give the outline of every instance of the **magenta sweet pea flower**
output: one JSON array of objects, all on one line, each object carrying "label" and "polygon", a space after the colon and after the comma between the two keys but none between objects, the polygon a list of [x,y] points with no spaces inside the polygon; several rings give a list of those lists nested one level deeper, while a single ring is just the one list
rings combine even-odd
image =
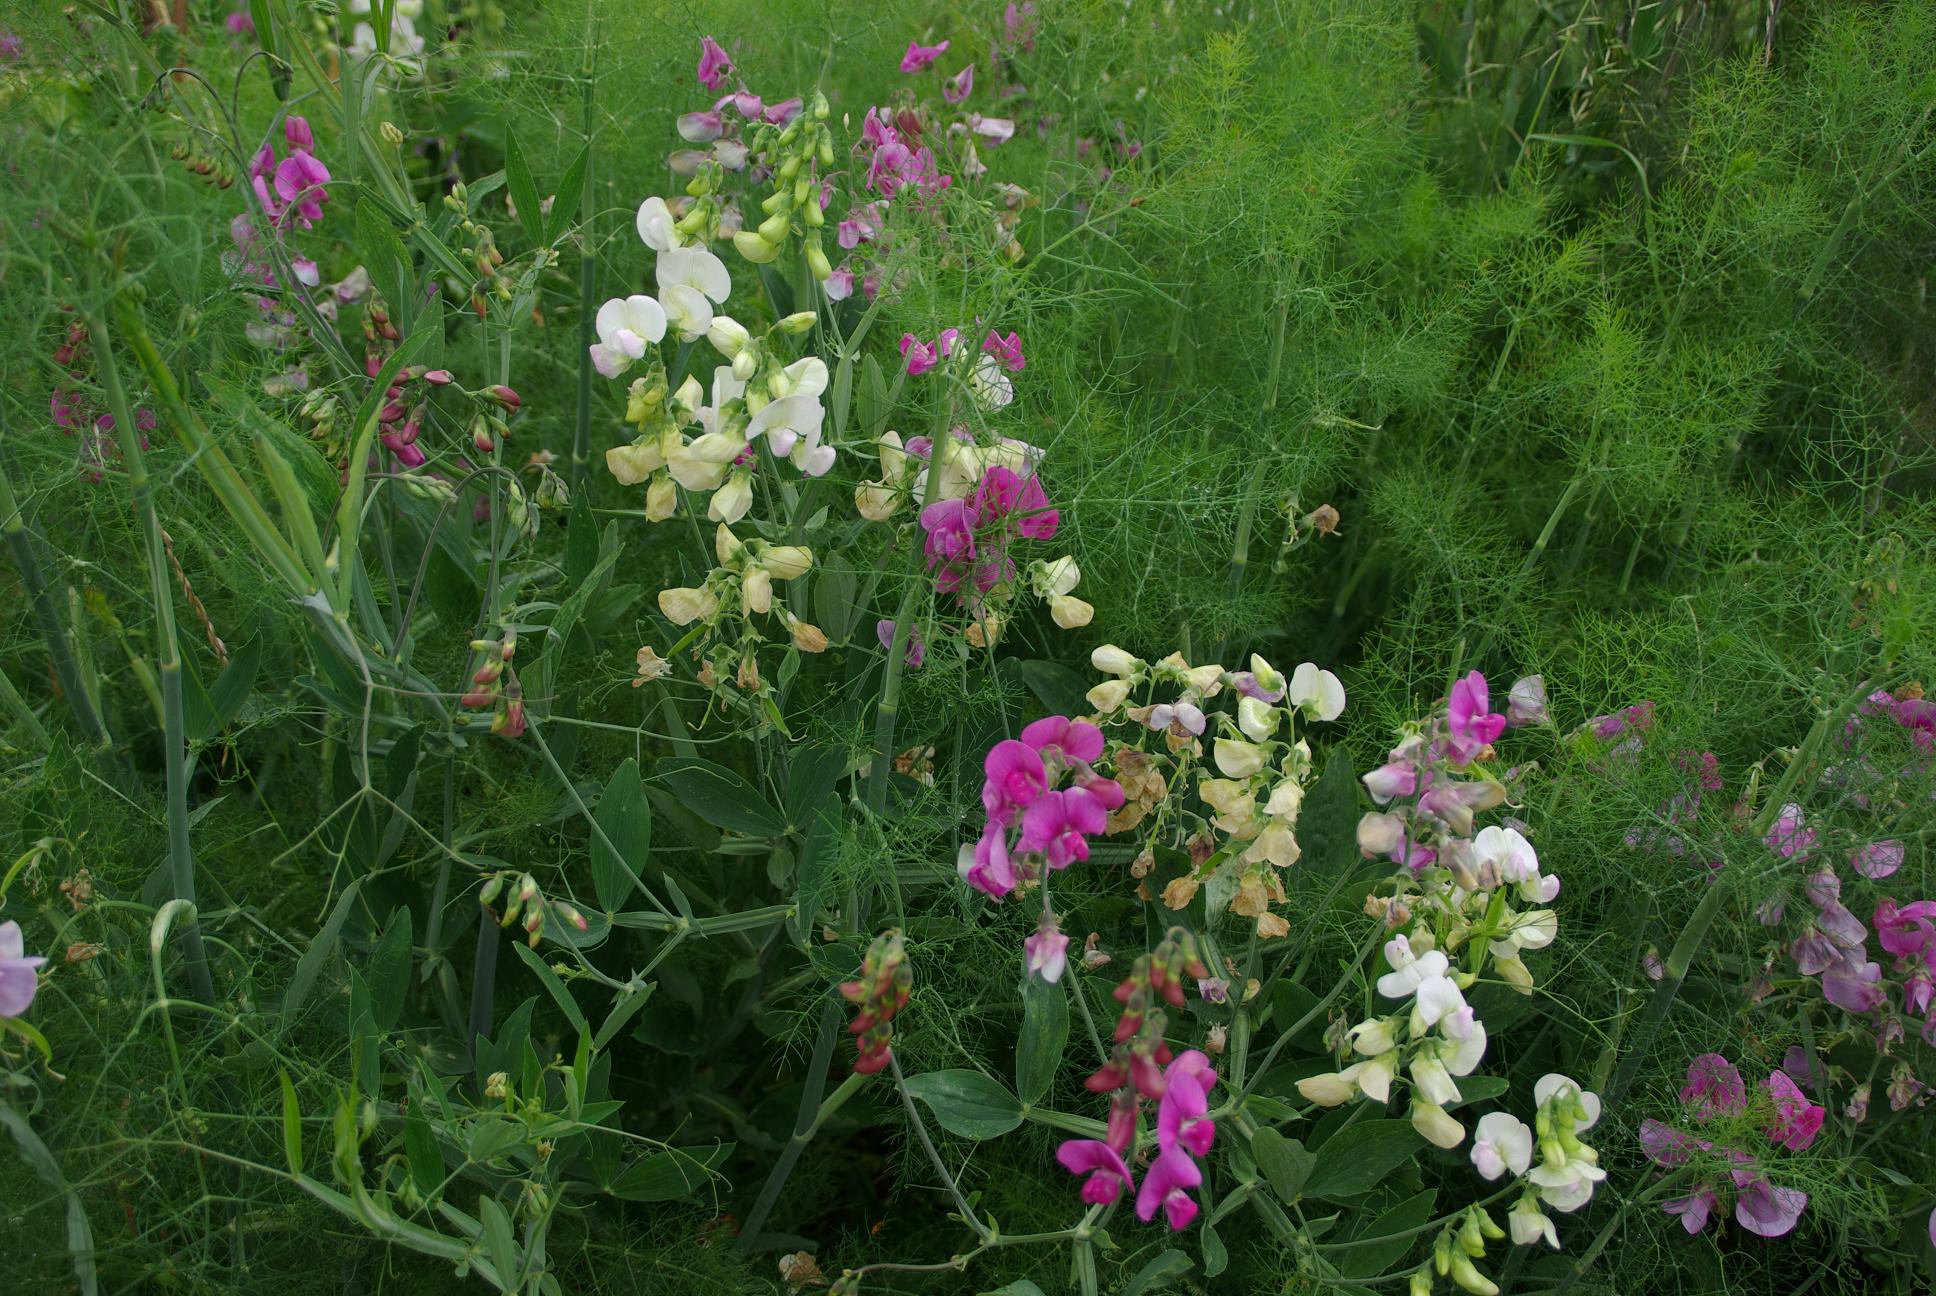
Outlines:
[{"label": "magenta sweet pea flower", "polygon": [[47,961],[44,956],[25,956],[23,932],[16,921],[0,922],[0,1017],[20,1017],[26,1013],[34,998],[38,987],[37,969]]},{"label": "magenta sweet pea flower", "polygon": [[[910,669],[919,669],[923,664],[925,656],[925,647],[919,624],[911,625],[904,653],[904,664]],[[882,619],[877,622],[877,637],[883,649],[891,651],[897,623],[892,619]]]},{"label": "magenta sweet pea flower", "polygon": [[1046,769],[1040,755],[1027,744],[1011,739],[1004,739],[992,747],[984,761],[985,777],[982,799],[992,825],[1007,826],[1013,823],[1016,812],[1034,806],[1044,794],[1048,781]]},{"label": "magenta sweet pea flower", "polygon": [[1768,1130],[1769,1141],[1793,1151],[1803,1151],[1813,1144],[1825,1120],[1825,1108],[1811,1102],[1784,1071],[1774,1071],[1764,1083],[1775,1102],[1775,1116]]},{"label": "magenta sweet pea flower", "polygon": [[970,63],[954,76],[945,80],[942,89],[943,98],[950,104],[959,104],[966,100],[972,92],[974,84],[975,65]]},{"label": "magenta sweet pea flower", "polygon": [[1108,815],[1098,800],[1081,789],[1072,789],[1044,793],[1029,804],[1023,814],[1023,830],[1017,846],[1021,851],[1043,854],[1051,868],[1059,869],[1088,858],[1087,836],[1103,833]]},{"label": "magenta sweet pea flower", "polygon": [[1153,1220],[1158,1209],[1162,1209],[1171,1230],[1178,1231],[1187,1228],[1197,1215],[1199,1207],[1188,1191],[1202,1183],[1202,1171],[1184,1148],[1174,1145],[1162,1151],[1148,1169],[1136,1200],[1137,1217],[1146,1222]]},{"label": "magenta sweet pea flower", "polygon": [[1051,507],[1038,478],[1032,473],[1025,477],[1002,464],[986,469],[977,487],[974,507],[981,518],[991,524],[1009,521],[1015,533],[1031,539],[1047,540],[1053,538],[1059,527],[1059,512]]},{"label": "magenta sweet pea flower", "polygon": [[1090,1139],[1073,1139],[1063,1142],[1057,1149],[1057,1160],[1069,1173],[1086,1176],[1081,1191],[1082,1200],[1094,1205],[1104,1205],[1116,1200],[1125,1185],[1134,1188],[1134,1179],[1118,1151],[1107,1142]]},{"label": "magenta sweet pea flower", "polygon": [[1730,1115],[1742,1111],[1746,1104],[1746,1090],[1741,1076],[1732,1063],[1719,1053],[1706,1053],[1695,1057],[1688,1067],[1687,1079],[1679,1094],[1681,1101],[1690,1104],[1695,1119],[1705,1121],[1716,1115]]},{"label": "magenta sweet pea flower", "polygon": [[1865,1014],[1880,1008],[1886,1000],[1886,993],[1881,985],[1882,971],[1878,963],[1846,959],[1823,973],[1821,978],[1824,997],[1833,1004],[1855,1014]]},{"label": "magenta sweet pea flower", "polygon": [[1802,808],[1796,803],[1787,803],[1782,806],[1764,840],[1765,844],[1783,857],[1799,861],[1807,859],[1817,839],[1817,832],[1805,826]]},{"label": "magenta sweet pea flower", "polygon": [[920,523],[927,534],[924,549],[929,564],[956,563],[973,560],[976,555],[975,529],[978,519],[977,511],[967,501],[959,499],[943,499],[928,505],[920,513]]},{"label": "magenta sweet pea flower", "polygon": [[944,53],[948,50],[950,42],[946,40],[932,46],[923,46],[911,39],[899,67],[903,73],[918,73],[926,70]]},{"label": "magenta sweet pea flower", "polygon": [[1873,916],[1879,942],[1887,952],[1901,959],[1910,959],[1936,948],[1936,928],[1931,925],[1930,918],[1936,915],[1936,901],[1922,900],[1899,906],[1892,896],[1879,901]]},{"label": "magenta sweet pea flower", "polygon": [[1638,1131],[1638,1140],[1646,1156],[1656,1164],[1669,1169],[1684,1164],[1696,1150],[1710,1150],[1711,1144],[1653,1118],[1648,1118],[1642,1121]]},{"label": "magenta sweet pea flower", "polygon": [[965,849],[957,863],[958,873],[967,884],[998,901],[1006,897],[1016,886],[1016,876],[1007,847],[1006,830],[1001,823],[991,818],[986,825],[984,833],[972,850]]},{"label": "magenta sweet pea flower", "polygon": [[1005,368],[1011,372],[1020,372],[1025,369],[1026,363],[1018,333],[1011,331],[1004,339],[991,329],[983,340],[982,351],[992,356]]},{"label": "magenta sweet pea flower", "polygon": [[1207,1057],[1198,1050],[1188,1050],[1174,1059],[1165,1070],[1166,1091],[1158,1112],[1159,1147],[1165,1148],[1180,1145],[1199,1159],[1208,1153],[1215,1136],[1215,1124],[1208,1116],[1208,1091],[1215,1084],[1216,1072],[1210,1068]]},{"label": "magenta sweet pea flower", "polygon": [[1484,676],[1475,670],[1454,684],[1451,691],[1448,710],[1449,748],[1459,764],[1469,761],[1483,748],[1499,738],[1506,726],[1506,716],[1489,712],[1489,690]]},{"label": "magenta sweet pea flower", "polygon": [[1031,723],[1021,731],[1020,740],[1046,757],[1052,754],[1066,764],[1072,762],[1092,763],[1100,758],[1105,745],[1101,729],[1085,721],[1073,721],[1063,716],[1049,716]]},{"label": "magenta sweet pea flower", "polygon": [[717,91],[734,66],[729,55],[709,36],[702,36],[701,51],[696,70],[697,80],[709,90]]}]

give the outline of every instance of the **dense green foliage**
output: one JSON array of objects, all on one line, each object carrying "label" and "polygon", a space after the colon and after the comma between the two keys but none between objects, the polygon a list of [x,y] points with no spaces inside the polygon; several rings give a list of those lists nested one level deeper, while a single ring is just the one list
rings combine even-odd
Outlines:
[{"label": "dense green foliage", "polygon": [[[1433,1224],[1483,1195],[1464,1154],[1429,1149],[1363,1191],[1241,1209],[1177,1235],[1118,1210],[1103,1238],[1066,1233],[1084,1209],[1055,1145],[1099,1130],[1107,1100],[1084,1088],[1120,977],[1178,921],[1247,953],[1234,982],[1295,966],[1250,1006],[1192,1000],[1171,1018],[1179,1050],[1234,1022],[1258,1055],[1357,962],[1374,878],[1352,845],[1361,775],[1466,672],[1543,677],[1554,724],[1508,736],[1513,814],[1565,884],[1531,997],[1490,981],[1472,991],[1522,1115],[1543,1072],[1577,1075],[1607,1102],[1596,1145],[1609,1177],[1554,1251],[1496,1245],[1485,1269],[1508,1292],[1926,1291],[1936,1279],[1930,1112],[1936,1048],[1912,1013],[1886,1055],[1781,960],[1806,913],[1800,871],[1763,842],[1778,807],[1799,801],[1833,862],[1886,837],[1906,856],[1887,884],[1841,872],[1851,910],[1936,895],[1929,748],[1860,701],[1936,687],[1936,4],[1750,5],[1038,0],[1026,49],[993,5],[429,0],[413,67],[349,56],[350,14],[323,0],[223,4],[32,0],[0,19],[20,49],[0,62],[0,523],[0,911],[48,961],[24,1033],[0,1035],[0,1194],[10,1291],[525,1290],[670,1293],[787,1291],[779,1257],[802,1251],[878,1291],[1396,1291],[1429,1254]],[[824,480],[767,474],[743,537],[814,546],[814,573],[774,584],[831,648],[707,640],[703,675],[655,597],[715,567],[704,500],[655,525],[603,456],[629,439],[626,390],[584,361],[598,302],[650,289],[633,215],[644,196],[677,193],[675,117],[711,105],[691,61],[710,34],[768,100],[825,92],[844,179],[869,106],[955,112],[897,64],[908,40],[947,41],[982,77],[968,106],[1020,125],[929,209],[894,204],[877,300],[826,301],[796,251],[758,268],[721,246],[748,327],[811,308],[840,457]],[[1164,907],[1182,853],[1139,864],[1132,833],[1055,877],[1075,999],[1015,974],[1035,914],[986,903],[955,876],[989,746],[1045,713],[1082,714],[1104,642],[1148,659],[1326,665],[1351,701],[1323,734],[1279,943],[1207,908]],[[1095,616],[1074,630],[1019,602],[995,645],[980,642],[916,560],[915,508],[870,526],[850,506],[883,430],[947,436],[955,422],[1036,445],[1060,532]],[[1637,1125],[1673,1115],[1690,1058],[1724,1051],[1754,1083],[1795,1047],[1835,1071],[1822,1140],[1782,1164],[1811,1204],[1786,1238],[1685,1230],[1660,1210]],[[372,298],[272,320],[230,222],[257,209],[248,166],[302,114],[332,175],[322,219],[288,240],[327,286],[365,269],[402,334],[389,362],[455,373],[425,422],[436,479],[373,446],[384,390],[364,368]],[[1240,1116],[1322,1147],[1345,1119],[1301,1106],[1293,1083],[1331,1067],[1320,1021],[1251,1082],[1275,1105],[1226,1119],[1218,1194],[1270,1177]],[[942,382],[905,377],[896,337],[1018,331],[1029,353],[1010,406],[971,414]],[[883,928],[903,930],[914,993],[893,1024],[897,1073],[850,1085],[844,983]],[[529,730],[497,733],[458,697],[503,632],[514,630]],[[542,944],[478,901],[497,876],[541,890]],[[931,1087],[956,1070],[994,1078],[993,1136]],[[1651,700],[1645,744],[1612,755],[1577,726]],[[874,625],[913,613],[930,634],[922,669],[890,668]],[[1661,817],[1705,751],[1724,782],[1686,821]],[[472,449],[473,420],[498,382],[520,398],[493,449]],[[975,1247],[958,1197],[1023,1244]],[[1339,1244],[1414,1230],[1389,1258]],[[1692,934],[1690,966],[1649,975]],[[1078,967],[1089,932],[1115,962]],[[642,679],[642,644],[677,668]]]}]

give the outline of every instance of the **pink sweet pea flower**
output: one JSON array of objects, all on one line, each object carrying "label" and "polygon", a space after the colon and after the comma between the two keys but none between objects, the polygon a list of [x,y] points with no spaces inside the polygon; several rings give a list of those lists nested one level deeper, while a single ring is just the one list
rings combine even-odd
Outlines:
[{"label": "pink sweet pea flower", "polygon": [[1638,1140],[1644,1153],[1652,1162],[1663,1167],[1672,1168],[1685,1164],[1696,1150],[1705,1151],[1711,1149],[1711,1144],[1649,1117],[1641,1123],[1638,1132]]},{"label": "pink sweet pea flower", "polygon": [[949,103],[958,104],[966,100],[972,92],[974,84],[974,64],[970,63],[954,76],[944,81],[942,91],[943,98]]},{"label": "pink sweet pea flower", "polygon": [[1044,795],[1048,781],[1045,766],[1039,754],[1025,743],[1005,738],[992,747],[984,761],[985,777],[982,799],[992,827],[1012,824],[1017,811],[1032,808]]},{"label": "pink sweet pea flower", "polygon": [[1094,1205],[1104,1205],[1116,1200],[1125,1184],[1134,1188],[1134,1179],[1118,1151],[1107,1142],[1090,1139],[1073,1139],[1061,1143],[1056,1154],[1058,1162],[1072,1174],[1087,1176],[1081,1190],[1082,1200]]},{"label": "pink sweet pea flower", "polygon": [[1864,846],[1851,854],[1850,864],[1860,875],[1873,880],[1885,879],[1898,871],[1905,859],[1905,846],[1900,840],[1882,840]]},{"label": "pink sweet pea flower", "polygon": [[911,40],[899,66],[903,73],[917,73],[927,70],[949,47],[949,41],[945,40],[934,46],[922,46],[918,42]]},{"label": "pink sweet pea flower", "polygon": [[1506,716],[1508,726],[1514,727],[1546,724],[1549,718],[1543,676],[1535,674],[1515,681],[1510,687]]},{"label": "pink sweet pea flower", "polygon": [[1171,1229],[1177,1231],[1187,1228],[1197,1215],[1199,1208],[1187,1191],[1202,1184],[1202,1173],[1196,1163],[1182,1147],[1173,1145],[1162,1151],[1147,1171],[1136,1201],[1136,1215],[1146,1222],[1154,1219],[1157,1210],[1161,1208]]},{"label": "pink sweet pea flower", "polygon": [[717,91],[723,83],[727,74],[733,70],[732,60],[724,50],[709,36],[702,36],[701,51],[696,70],[697,80],[709,90]]},{"label": "pink sweet pea flower", "polygon": [[1047,757],[1052,753],[1065,763],[1076,761],[1090,764],[1100,758],[1104,747],[1103,735],[1099,728],[1084,721],[1074,721],[1062,716],[1050,716],[1033,722],[1021,731],[1020,741]]},{"label": "pink sweet pea flower", "polygon": [[1011,372],[1022,372],[1026,363],[1018,333],[1011,331],[1004,339],[991,329],[985,337],[982,347],[983,351],[995,357],[1002,366]]},{"label": "pink sweet pea flower", "polygon": [[[920,669],[925,657],[925,645],[920,632],[920,628],[918,624],[911,626],[904,653],[904,663],[910,669]],[[877,637],[883,649],[891,651],[897,623],[892,619],[882,619],[877,622]]]},{"label": "pink sweet pea flower", "polygon": [[1800,1190],[1776,1186],[1750,1170],[1738,1170],[1731,1173],[1738,1191],[1735,1212],[1736,1221],[1745,1229],[1762,1237],[1777,1238],[1791,1232],[1809,1200],[1808,1194]]},{"label": "pink sweet pea flower", "polygon": [[1847,959],[1822,974],[1822,987],[1825,999],[1846,1011],[1857,1014],[1866,1014],[1882,1006],[1886,999],[1886,992],[1880,984],[1883,975],[1878,963]]},{"label": "pink sweet pea flower", "polygon": [[20,1017],[26,1013],[34,998],[38,987],[37,969],[47,961],[44,956],[25,956],[24,951],[24,937],[18,923],[10,920],[0,924],[0,1017]]},{"label": "pink sweet pea flower", "polygon": [[1025,940],[1025,975],[1040,974],[1044,981],[1051,984],[1058,982],[1066,967],[1066,952],[1070,937],[1049,925],[1044,925]]},{"label": "pink sweet pea flower", "polygon": [[1705,1121],[1716,1115],[1730,1115],[1744,1110],[1746,1103],[1745,1085],[1737,1069],[1723,1056],[1717,1053],[1705,1053],[1694,1058],[1688,1069],[1686,1082],[1679,1094],[1681,1101],[1691,1105],[1696,1120]]},{"label": "pink sweet pea flower", "polygon": [[1208,1091],[1215,1083],[1216,1073],[1209,1065],[1208,1058],[1198,1050],[1188,1050],[1175,1058],[1165,1070],[1166,1091],[1158,1112],[1159,1146],[1166,1149],[1180,1144],[1199,1159],[1209,1151],[1215,1136],[1215,1124],[1208,1116]]},{"label": "pink sweet pea flower", "polygon": [[927,533],[924,549],[929,564],[971,562],[976,556],[975,527],[979,519],[976,509],[963,499],[943,499],[923,507],[919,521]]},{"label": "pink sweet pea flower", "polygon": [[1905,960],[1914,958],[1936,948],[1936,929],[1929,920],[1936,915],[1936,901],[1922,900],[1899,906],[1892,897],[1879,901],[1873,916],[1879,942],[1888,953]]},{"label": "pink sweet pea flower", "polygon": [[1459,764],[1467,763],[1483,748],[1499,738],[1506,726],[1506,716],[1489,712],[1489,691],[1484,676],[1475,669],[1452,686],[1448,708],[1449,748]]},{"label": "pink sweet pea flower", "polygon": [[967,884],[999,901],[1012,891],[1016,884],[1016,877],[1007,848],[1006,831],[1002,824],[991,818],[988,822],[982,837],[970,852],[965,849],[957,864],[958,873]]},{"label": "pink sweet pea flower", "polygon": [[800,114],[803,108],[803,98],[796,96],[773,104],[767,105],[761,115],[763,120],[769,124],[784,127]]},{"label": "pink sweet pea flower", "polygon": [[1053,538],[1059,527],[1059,512],[1051,507],[1038,478],[1031,474],[1025,477],[1002,465],[995,465],[985,471],[976,491],[975,508],[981,519],[991,524],[1012,518],[1014,532],[1027,538],[1045,540]]},{"label": "pink sweet pea flower", "polygon": [[1689,1235],[1697,1234],[1704,1230],[1712,1214],[1723,1209],[1724,1204],[1716,1191],[1710,1186],[1704,1184],[1699,1186],[1690,1195],[1663,1203],[1662,1210],[1679,1218],[1684,1229]]},{"label": "pink sweet pea flower", "polygon": [[1770,1142],[1793,1151],[1802,1151],[1811,1146],[1818,1134],[1825,1118],[1825,1108],[1810,1102],[1789,1076],[1783,1071],[1775,1071],[1763,1082],[1775,1101],[1775,1117],[1768,1130]]},{"label": "pink sweet pea flower", "polygon": [[1089,857],[1087,837],[1102,833],[1106,826],[1107,813],[1098,799],[1074,788],[1043,793],[1027,806],[1022,819],[1023,830],[1017,846],[1023,851],[1043,854],[1051,868],[1060,869]]},{"label": "pink sweet pea flower", "polygon": [[286,141],[291,148],[313,153],[314,143],[311,128],[304,117],[297,115],[291,115],[284,120],[284,132]]},{"label": "pink sweet pea flower", "polygon": [[919,376],[933,369],[939,361],[939,356],[935,347],[922,342],[911,333],[904,333],[899,345],[901,354],[906,358],[906,371],[909,376]]},{"label": "pink sweet pea flower", "polygon": [[1806,860],[1817,838],[1817,832],[1805,826],[1802,808],[1797,803],[1786,803],[1781,808],[1773,824],[1764,839],[1765,844],[1782,857],[1799,861]]}]

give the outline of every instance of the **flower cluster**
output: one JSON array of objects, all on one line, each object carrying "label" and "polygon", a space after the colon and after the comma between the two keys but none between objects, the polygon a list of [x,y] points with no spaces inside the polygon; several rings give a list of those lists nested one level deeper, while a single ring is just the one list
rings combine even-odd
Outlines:
[{"label": "flower cluster", "polygon": [[512,664],[517,646],[517,635],[508,626],[500,640],[480,639],[470,643],[471,650],[482,655],[482,661],[471,677],[471,687],[458,699],[463,707],[479,710],[493,709],[492,732],[507,738],[519,738],[525,732],[526,720],[520,684]]},{"label": "flower cluster", "polygon": [[1018,739],[1002,739],[986,755],[981,800],[988,819],[978,843],[962,845],[956,867],[965,882],[998,901],[1021,885],[1046,881],[1046,873],[1088,858],[1087,838],[1103,833],[1109,811],[1123,804],[1122,788],[1092,768],[1103,752],[1103,733],[1092,724],[1053,715],[1025,726]]},{"label": "flower cluster", "polygon": [[530,874],[499,871],[487,877],[479,890],[479,902],[488,909],[502,898],[504,903],[498,924],[505,929],[521,921],[528,946],[535,949],[543,938],[548,909],[581,934],[589,929],[588,920],[572,905],[563,901],[545,899],[537,882]]},{"label": "flower cluster", "polygon": [[[49,396],[49,411],[52,422],[69,436],[78,438],[81,445],[81,477],[92,483],[99,482],[108,466],[119,462],[120,451],[114,415],[100,408],[92,392],[93,378],[87,326],[76,319],[66,325],[61,342],[51,356],[61,375]],[[144,449],[147,445],[145,434],[158,426],[154,412],[146,407],[137,407],[133,417]]]},{"label": "flower cluster", "polygon": [[10,921],[0,922],[0,1017],[17,1018],[26,1013],[38,989],[38,970],[46,961],[44,956],[26,956],[23,934],[18,922]]},{"label": "flower cluster", "polygon": [[1688,1119],[1700,1127],[1716,1121],[1742,1132],[1757,1127],[1768,1147],[1761,1152],[1699,1136],[1649,1117],[1639,1127],[1639,1141],[1649,1159],[1663,1168],[1679,1168],[1701,1157],[1712,1156],[1718,1173],[1698,1180],[1693,1191],[1662,1206],[1668,1214],[1676,1216],[1689,1234],[1700,1233],[1733,1195],[1735,1220],[1745,1229],[1762,1237],[1782,1237],[1792,1230],[1809,1200],[1807,1192],[1769,1182],[1762,1169],[1762,1159],[1772,1150],[1804,1151],[1813,1143],[1825,1120],[1825,1108],[1810,1102],[1785,1070],[1772,1071],[1762,1086],[1762,1094],[1751,1100],[1739,1071],[1722,1055],[1708,1052],[1692,1060],[1680,1096]]},{"label": "flower cluster", "polygon": [[[1182,928],[1173,928],[1154,950],[1140,956],[1114,994],[1124,1007],[1116,1027],[1111,1057],[1084,1082],[1092,1092],[1112,1094],[1105,1139],[1069,1139],[1059,1146],[1056,1159],[1070,1172],[1084,1177],[1082,1198],[1093,1205],[1114,1202],[1126,1186],[1136,1192],[1137,1217],[1150,1222],[1160,1209],[1173,1231],[1188,1227],[1200,1210],[1189,1191],[1203,1182],[1199,1161],[1210,1149],[1216,1133],[1207,1098],[1218,1078],[1206,1055],[1195,1049],[1174,1056],[1162,1039],[1168,1017],[1162,1005],[1184,1006],[1184,977],[1207,977],[1193,938]],[[1142,1101],[1157,1104],[1157,1150],[1138,1190],[1129,1163],[1136,1144]]]},{"label": "flower cluster", "polygon": [[[751,624],[751,616],[777,615],[795,648],[805,652],[821,652],[828,646],[827,637],[818,627],[794,614],[775,591],[775,584],[802,577],[813,566],[813,552],[805,546],[772,544],[758,539],[742,541],[722,522],[715,531],[715,557],[718,563],[701,586],[667,588],[656,597],[661,613],[677,627],[702,622],[701,630],[717,635],[715,656],[708,658],[699,678],[710,687],[717,683],[720,670],[730,671],[740,691],[755,695],[765,689],[755,656],[763,637]],[[738,619],[737,635],[729,641],[724,633],[727,618]]]},{"label": "flower cluster", "polygon": [[252,159],[249,168],[251,186],[271,227],[281,233],[294,223],[309,231],[323,216],[323,207],[329,196],[325,187],[331,176],[326,166],[313,155],[314,141],[311,129],[305,118],[293,115],[284,118],[284,137],[289,154],[279,159],[273,142],[266,143]]},{"label": "flower cluster", "polygon": [[[1091,665],[1110,678],[1092,688],[1086,697],[1105,721],[1128,732],[1113,756],[1118,773],[1136,792],[1110,829],[1123,832],[1150,820],[1136,875],[1145,874],[1167,829],[1183,839],[1190,866],[1164,888],[1162,899],[1172,910],[1187,907],[1207,884],[1213,917],[1224,908],[1254,920],[1260,937],[1278,937],[1288,933],[1288,922],[1269,907],[1287,898],[1279,872],[1297,863],[1302,851],[1294,832],[1314,765],[1308,742],[1297,734],[1298,723],[1334,721],[1344,710],[1345,693],[1336,676],[1307,661],[1287,680],[1261,657],[1252,656],[1250,670],[1230,671],[1219,665],[1193,666],[1178,652],[1151,664],[1112,644],[1094,650]],[[1207,815],[1170,805],[1170,790],[1188,785],[1201,768],[1206,739],[1217,775],[1199,777],[1194,786]],[[1162,752],[1145,752],[1136,740],[1153,734],[1161,740]],[[1234,708],[1205,711],[1205,704],[1221,697]]]},{"label": "flower cluster", "polygon": [[885,1068],[891,1059],[892,1019],[907,1005],[913,982],[913,972],[907,961],[900,929],[891,929],[874,939],[863,956],[859,978],[839,985],[840,993],[859,1010],[848,1031],[856,1036],[857,1054],[853,1070],[858,1074],[873,1074]]}]

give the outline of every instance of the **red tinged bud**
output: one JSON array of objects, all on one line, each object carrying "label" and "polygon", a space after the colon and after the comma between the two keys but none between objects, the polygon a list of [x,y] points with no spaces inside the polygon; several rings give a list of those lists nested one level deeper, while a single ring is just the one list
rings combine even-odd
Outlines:
[{"label": "red tinged bud", "polygon": [[448,370],[440,369],[426,371],[422,376],[423,380],[434,386],[442,387],[450,384],[454,381],[454,377]]},{"label": "red tinged bud", "polygon": [[499,405],[508,413],[516,413],[521,408],[521,399],[518,393],[510,387],[502,384],[497,384],[485,389],[484,395]]},{"label": "red tinged bud", "polygon": [[402,419],[407,411],[407,407],[400,401],[392,400],[380,409],[378,417],[380,423],[393,423]]}]

